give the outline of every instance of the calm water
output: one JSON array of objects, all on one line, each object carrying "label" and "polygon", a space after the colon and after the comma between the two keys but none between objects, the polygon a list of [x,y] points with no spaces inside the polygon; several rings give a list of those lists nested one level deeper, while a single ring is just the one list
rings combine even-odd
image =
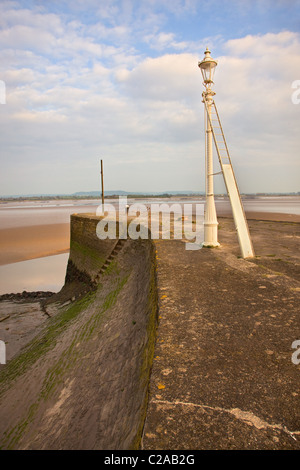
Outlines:
[{"label": "calm water", "polygon": [[[275,213],[273,212],[288,214],[293,214],[300,215],[300,196],[287,196],[283,197],[276,196],[272,197],[263,197],[252,199],[243,199],[243,204],[246,211],[260,212],[264,212]],[[223,200],[217,199],[216,206],[221,208],[224,206],[230,210],[230,202],[226,199]]]},{"label": "calm water", "polygon": [[[61,289],[65,278],[68,254],[61,254],[38,259],[0,266],[0,295],[5,293],[40,290],[57,292]],[[60,201],[12,203],[0,203],[0,229],[57,223],[69,223],[70,215],[74,213],[95,212],[99,204],[96,200],[77,201],[71,200],[67,201]],[[247,199],[243,201],[245,209],[251,211],[288,213],[300,215],[300,196],[272,197],[261,197],[253,199]],[[138,202],[149,206],[152,203],[168,203],[166,199],[157,199],[146,198],[136,200],[128,198],[128,204]],[[180,203],[203,203],[204,201],[198,198],[186,199],[179,197],[171,200],[169,204]],[[217,209],[230,209],[229,201],[225,198],[216,198]],[[106,198],[106,202],[118,205],[118,201]]]},{"label": "calm water", "polygon": [[16,293],[26,291],[30,292],[39,291],[45,291],[58,292],[63,285],[66,272],[66,268],[69,255],[68,253],[56,255],[19,262],[7,265],[0,266],[0,277],[1,281],[0,286],[0,295],[7,293]]}]

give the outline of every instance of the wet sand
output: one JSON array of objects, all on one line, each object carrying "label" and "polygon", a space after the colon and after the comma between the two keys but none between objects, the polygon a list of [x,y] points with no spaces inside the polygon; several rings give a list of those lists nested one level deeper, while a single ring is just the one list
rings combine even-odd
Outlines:
[{"label": "wet sand", "polygon": [[[288,222],[295,222],[299,223],[300,221],[300,215],[296,214],[291,214],[275,212],[265,212],[249,211],[245,211],[247,220],[265,220],[269,221]],[[218,210],[218,216],[232,218],[232,214],[230,210]]]},{"label": "wet sand", "polygon": [[7,294],[15,294],[25,292],[35,292],[44,291],[58,292],[62,287],[65,281],[66,269],[68,263],[69,253],[64,253],[62,254],[54,255],[32,259],[15,263],[11,263],[6,265],[0,266],[0,296]]},{"label": "wet sand", "polygon": [[[0,229],[0,265],[3,265],[58,254],[69,252],[70,238],[70,223],[51,223],[49,224],[33,225]],[[291,214],[259,212],[246,211],[247,219],[289,222],[300,222],[300,215],[295,214]],[[217,204],[217,208],[218,216],[231,218],[232,214],[230,210]]]},{"label": "wet sand", "polygon": [[[299,366],[292,362],[292,343],[299,338],[299,255],[300,225],[289,220],[277,221],[248,219],[256,255],[252,260],[241,260],[237,238],[232,219],[218,214],[220,247],[189,252],[180,240],[155,240],[159,317],[149,391],[149,399],[141,449],[149,450],[196,449],[299,450]],[[17,324],[22,307],[14,313],[14,306],[6,302],[0,317],[0,326],[6,330],[8,341],[7,351],[11,361],[39,325],[46,329],[37,339],[28,356],[18,356],[4,367],[1,402],[0,437],[2,448],[27,449],[108,449],[107,445],[114,446],[110,431],[123,429],[125,420],[121,413],[129,409],[127,396],[135,398],[137,393],[136,381],[132,374],[132,357],[140,350],[143,339],[138,338],[138,344],[132,340],[135,331],[144,331],[140,321],[144,319],[144,299],[149,296],[146,260],[144,253],[137,250],[137,243],[126,241],[131,247],[118,255],[119,272],[102,275],[100,288],[92,303],[84,303],[77,316],[54,313],[57,319],[44,317],[36,305],[26,305],[22,322]],[[130,267],[137,268],[116,295],[116,279]],[[105,318],[98,316],[104,307],[109,313]],[[113,420],[107,424],[108,413],[113,413]],[[125,357],[128,368],[124,371],[122,361]],[[124,327],[129,328],[130,336],[124,335]],[[117,299],[107,307],[110,298]]]},{"label": "wet sand", "polygon": [[69,252],[70,238],[70,223],[62,223],[60,224],[37,225],[24,227],[15,227],[0,230],[0,265],[3,265],[58,254]]}]

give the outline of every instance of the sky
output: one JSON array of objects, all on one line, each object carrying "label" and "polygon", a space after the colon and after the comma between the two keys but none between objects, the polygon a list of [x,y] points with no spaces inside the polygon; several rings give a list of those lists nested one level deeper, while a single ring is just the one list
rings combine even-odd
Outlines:
[{"label": "sky", "polygon": [[[0,0],[0,196],[32,194],[69,194],[79,191],[101,191],[100,159],[103,159],[105,189],[134,192],[169,191],[205,191],[204,106],[202,102],[203,83],[198,64],[203,58],[206,47],[210,48],[212,57],[218,61],[214,82],[215,98],[240,191],[244,193],[267,192],[300,192],[300,128],[300,0],[86,0],[12,1]],[[215,192],[226,191],[220,174],[215,179]],[[214,171],[220,171],[215,151]]]}]

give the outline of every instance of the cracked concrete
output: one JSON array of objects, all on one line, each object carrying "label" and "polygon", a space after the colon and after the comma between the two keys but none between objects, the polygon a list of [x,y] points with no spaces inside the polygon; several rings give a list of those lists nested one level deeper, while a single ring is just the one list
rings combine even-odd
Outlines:
[{"label": "cracked concrete", "polygon": [[239,258],[239,249],[232,219],[220,219],[220,248],[187,252],[180,241],[157,241],[157,278],[159,293],[159,324],[151,378],[149,403],[142,444],[143,449],[300,449],[300,416],[299,367],[291,362],[292,342],[300,336],[299,306],[300,292],[298,238],[300,231],[300,225],[268,221],[249,220],[249,224],[256,255],[256,259],[246,260]]},{"label": "cracked concrete", "polygon": [[188,403],[177,401],[173,402],[169,402],[162,400],[153,400],[153,403],[159,403],[176,406],[176,405],[185,406],[189,406],[211,410],[221,412],[232,414],[235,418],[242,421],[250,426],[253,426],[258,429],[265,429],[269,428],[275,430],[277,429],[285,432],[289,435],[295,440],[297,440],[295,436],[300,434],[299,430],[295,432],[290,431],[284,426],[280,424],[272,424],[268,423],[252,413],[253,412],[246,412],[237,408],[233,409],[227,409],[218,407],[214,407],[202,404]]}]

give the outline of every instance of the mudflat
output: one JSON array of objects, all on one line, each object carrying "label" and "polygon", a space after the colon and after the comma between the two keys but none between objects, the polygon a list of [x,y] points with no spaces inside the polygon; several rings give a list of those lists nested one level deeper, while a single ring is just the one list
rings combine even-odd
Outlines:
[{"label": "mudflat", "polygon": [[[36,258],[69,252],[70,238],[70,223],[57,223],[53,222],[48,224],[40,224],[0,229],[0,265],[3,265]],[[300,215],[294,214],[288,214],[246,211],[247,218],[255,220],[269,220],[287,222],[300,222]],[[218,217],[232,218],[231,210],[221,206],[217,207]]]},{"label": "mudflat", "polygon": [[[300,227],[295,216],[283,215],[280,221],[267,219],[268,215],[255,214],[247,217],[256,257],[248,260],[241,259],[236,232],[232,218],[219,215],[219,248],[187,251],[181,240],[154,240],[156,248],[157,282],[159,305],[159,320],[149,392],[149,401],[141,448],[149,449],[300,449],[300,422],[299,365],[292,363],[292,343],[300,338],[299,306],[300,302],[300,255],[299,251]],[[9,317],[4,304],[1,328],[14,328],[15,340],[11,357],[28,341],[41,325],[45,326],[51,319],[34,312],[37,303],[35,298],[31,306],[26,299],[26,307],[31,310],[30,323],[17,323],[19,314]],[[99,396],[99,383],[87,384],[86,368],[78,377],[82,398],[88,392],[91,397]],[[78,447],[82,447],[89,435],[89,423],[76,414],[72,420],[76,430],[80,428]],[[132,285],[126,297],[122,290],[118,302],[123,313],[132,301],[132,292],[140,290]],[[59,408],[59,418],[63,423],[67,415],[59,406],[60,394],[52,406]],[[30,384],[34,390],[40,382],[40,377],[31,375]],[[47,358],[50,362],[55,360],[55,351],[49,351]],[[60,448],[69,448],[59,438],[55,444]],[[20,409],[27,410],[28,402],[19,402]],[[93,356],[92,350],[87,346],[86,357]],[[72,339],[77,331],[70,330]],[[104,434],[111,429],[100,429]],[[28,440],[28,446],[33,448],[32,443]],[[48,440],[43,446],[49,446]]]},{"label": "mudflat", "polygon": [[56,254],[64,253],[68,252],[70,243],[70,227],[69,223],[61,223],[57,224],[37,225],[32,226],[16,227],[8,228],[0,230],[0,265],[8,264]]}]

